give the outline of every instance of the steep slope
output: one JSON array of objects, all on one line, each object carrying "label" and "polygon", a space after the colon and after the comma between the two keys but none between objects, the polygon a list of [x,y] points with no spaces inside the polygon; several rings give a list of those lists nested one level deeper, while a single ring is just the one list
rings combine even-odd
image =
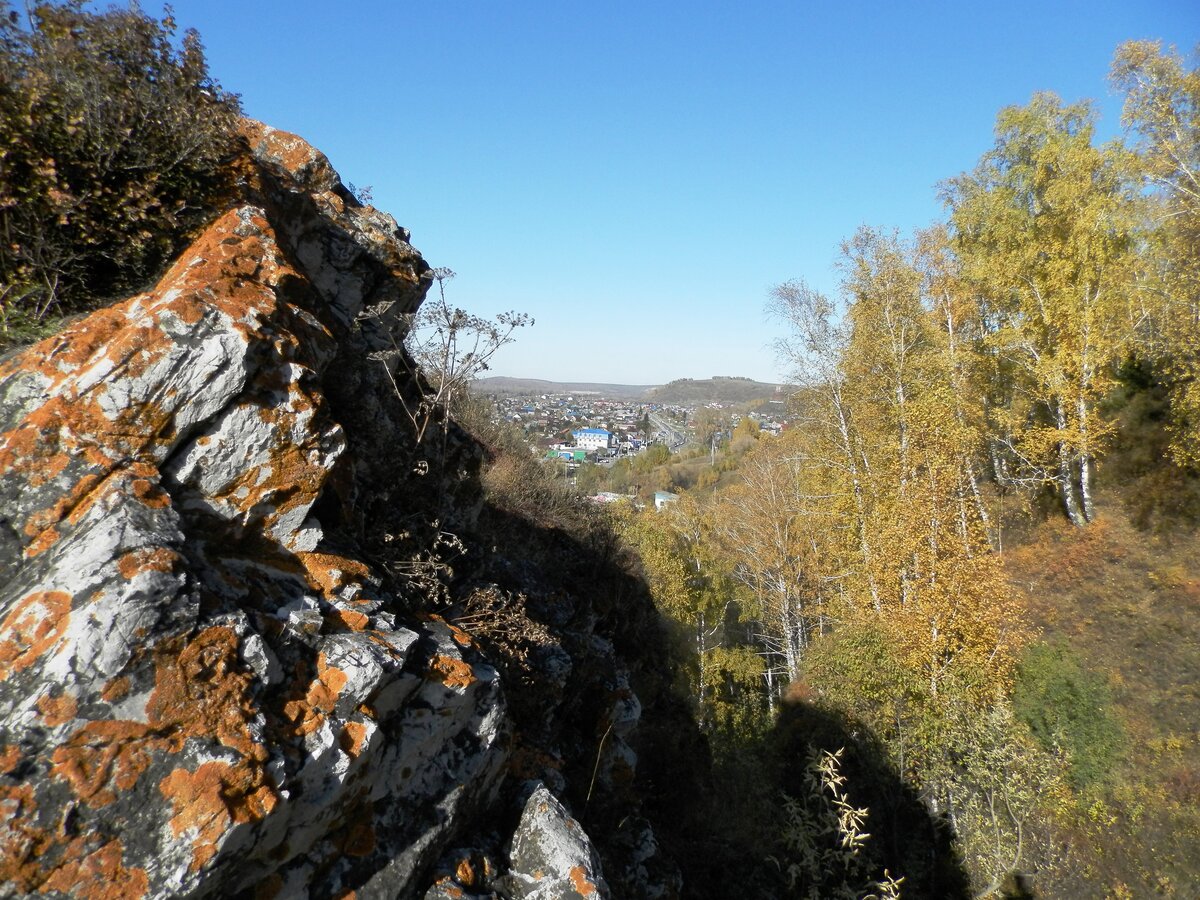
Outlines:
[{"label": "steep slope", "polygon": [[[638,800],[638,720],[644,701],[686,742],[695,729],[669,695],[656,619],[643,589],[587,546],[565,547],[564,567],[593,576],[575,592],[520,558],[529,545],[561,540],[526,523],[527,546],[480,545],[480,513],[491,514],[476,477],[484,451],[450,423],[433,423],[439,440],[417,439],[420,388],[401,349],[404,324],[429,288],[429,268],[390,217],[355,201],[322,155],[294,136],[246,122],[238,202],[198,237],[153,290],[102,310],[0,364],[0,895],[53,894],[87,897],[412,897],[500,891],[512,896],[605,895],[669,895],[679,888],[679,873],[661,853]],[[502,671],[514,669],[446,618],[480,596],[518,607],[533,637],[522,658],[525,709],[510,710]],[[595,843],[569,814],[563,800],[592,815]],[[623,585],[621,597],[604,596],[604,585]]]},{"label": "steep slope", "polygon": [[[1005,549],[1005,562],[1012,584],[1024,594],[1033,617],[1050,647],[1064,648],[1091,678],[1103,685],[1111,705],[1085,714],[1089,724],[1102,717],[1118,723],[1120,737],[1094,767],[1096,781],[1083,787],[1081,806],[1086,806],[1069,838],[1074,864],[1057,889],[1060,895],[1084,897],[1133,896],[1192,896],[1200,877],[1200,745],[1195,724],[1200,720],[1200,560],[1194,528],[1180,522],[1158,534],[1134,528],[1115,489],[1100,493],[1098,518],[1086,529],[1076,529],[1057,519],[1039,524]],[[1071,691],[1055,698],[1064,705],[1079,704],[1079,685],[1071,685]]]}]

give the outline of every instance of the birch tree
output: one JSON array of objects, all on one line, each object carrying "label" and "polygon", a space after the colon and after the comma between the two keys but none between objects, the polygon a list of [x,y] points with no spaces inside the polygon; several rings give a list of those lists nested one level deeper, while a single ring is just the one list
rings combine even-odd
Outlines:
[{"label": "birch tree", "polygon": [[718,561],[708,513],[686,496],[663,513],[651,510],[627,515],[621,523],[621,534],[637,551],[653,597],[660,611],[685,629],[693,645],[695,668],[689,674],[702,728],[708,726],[713,703],[714,675],[722,666],[729,667],[729,659],[719,652],[725,642],[725,623],[730,616],[737,617],[739,604],[722,564]]},{"label": "birch tree", "polygon": [[982,487],[989,461],[997,457],[987,413],[992,380],[986,355],[982,351],[982,327],[969,285],[963,280],[960,263],[954,254],[946,226],[939,225],[917,233],[914,263],[921,274],[924,303],[932,319],[931,338],[947,379],[950,405],[954,420],[961,480],[960,501],[960,527],[965,532],[969,505],[982,524],[991,544],[998,548],[1000,539],[999,522],[994,525]]},{"label": "birch tree", "polygon": [[761,443],[744,457],[738,469],[742,480],[724,493],[714,511],[715,531],[724,545],[731,574],[756,600],[763,627],[759,637],[765,653],[782,666],[770,665],[766,672],[772,696],[776,688],[776,676],[783,675],[789,681],[799,678],[803,653],[826,624],[832,579],[827,573],[828,564],[835,558],[826,539],[831,523],[828,512],[829,496],[814,486],[819,477],[801,440],[794,433]]},{"label": "birch tree", "polygon": [[944,310],[937,310],[922,292],[926,282],[916,260],[916,247],[895,234],[863,228],[845,248],[846,290],[851,331],[845,352],[846,386],[856,408],[864,470],[870,472],[871,522],[879,546],[871,562],[880,599],[875,618],[906,665],[923,679],[931,697],[938,697],[941,681],[963,667],[999,673],[987,660],[1005,650],[1005,626],[1017,616],[996,559],[990,554],[982,515],[969,501],[970,485],[963,479],[965,463],[975,448],[976,436],[967,424],[947,332],[939,326]]},{"label": "birch tree", "polygon": [[1092,481],[1095,462],[1112,430],[1097,412],[1097,402],[1113,384],[1113,370],[1133,337],[1129,298],[1134,259],[1134,199],[1128,155],[1117,146],[1096,147],[1093,142],[1094,112],[1088,103],[1065,105],[1053,94],[1040,93],[1027,106],[1006,108],[998,115],[995,148],[986,154],[973,172],[949,181],[946,192],[956,250],[980,304],[989,348],[1008,366],[1013,378],[1002,407],[994,411],[1009,437],[1008,455],[1025,479],[1053,485],[1072,524],[1083,525],[1094,516]]},{"label": "birch tree", "polygon": [[[802,561],[788,576],[791,608],[826,577],[838,590],[821,594],[820,615],[832,618],[834,629],[851,624],[881,633],[898,660],[936,698],[943,680],[966,668],[994,686],[1001,679],[1020,617],[989,544],[981,504],[975,502],[966,463],[978,449],[979,434],[960,389],[965,378],[951,344],[957,328],[940,324],[948,313],[925,295],[929,276],[917,263],[917,247],[895,234],[862,228],[843,248],[844,317],[836,317],[832,302],[794,282],[776,291],[776,303],[784,298],[792,331],[785,343],[806,392],[798,433],[769,471],[748,468],[746,501],[724,528],[740,523],[739,545],[756,549],[742,554],[744,568],[761,556]],[[778,564],[758,567],[770,574],[785,571]]]},{"label": "birch tree", "polygon": [[778,355],[791,366],[792,378],[798,386],[796,425],[807,437],[806,453],[810,459],[830,476],[829,499],[839,520],[845,523],[826,550],[845,559],[846,577],[862,580],[875,610],[882,608],[879,586],[874,580],[876,549],[871,513],[874,507],[868,459],[865,455],[857,415],[844,364],[851,331],[838,313],[834,302],[799,279],[777,286],[772,292],[768,312],[782,324],[786,333],[775,342]]},{"label": "birch tree", "polygon": [[1159,363],[1171,389],[1173,438],[1172,451],[1178,463],[1200,468],[1200,69],[1188,69],[1175,48],[1164,50],[1159,42],[1131,41],[1119,47],[1111,71],[1112,84],[1125,95],[1123,121],[1134,137],[1138,171],[1150,190],[1148,252],[1142,255],[1146,264],[1136,300],[1146,327],[1144,351]]}]

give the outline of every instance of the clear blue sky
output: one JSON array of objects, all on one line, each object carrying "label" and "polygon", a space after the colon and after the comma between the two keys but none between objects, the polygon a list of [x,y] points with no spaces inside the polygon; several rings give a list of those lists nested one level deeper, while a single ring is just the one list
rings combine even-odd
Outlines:
[{"label": "clear blue sky", "polygon": [[200,30],[215,77],[242,96],[247,114],[303,136],[328,154],[344,180],[373,187],[375,205],[393,213],[431,264],[457,270],[448,290],[454,302],[482,315],[515,308],[538,320],[497,356],[491,373],[562,380],[659,383],[675,378],[741,375],[774,382],[782,377],[763,309],[771,286],[799,276],[825,291],[836,291],[838,245],[862,223],[910,231],[942,216],[935,183],[970,168],[991,144],[995,113],[1041,89],[1099,102],[1104,135],[1117,133],[1119,109],[1104,80],[1114,49],[1125,38],[1158,38],[1190,52],[1200,38],[1200,4],[1194,0],[827,3],[805,2],[469,2],[461,0],[332,3],[309,0],[174,0],[178,22]]}]

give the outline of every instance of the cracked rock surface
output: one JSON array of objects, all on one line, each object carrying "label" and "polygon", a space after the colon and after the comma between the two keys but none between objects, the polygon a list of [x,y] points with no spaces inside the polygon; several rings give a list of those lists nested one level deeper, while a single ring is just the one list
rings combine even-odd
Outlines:
[{"label": "cracked rock surface", "polygon": [[[582,792],[575,772],[597,765],[611,808],[638,763],[633,744],[642,707],[603,623],[604,614],[557,600],[534,665],[547,690],[544,724],[528,734],[509,708],[502,667],[389,564],[388,545],[432,540],[451,524],[465,533],[481,508],[476,470],[484,453],[456,430],[452,472],[435,485],[412,439],[402,394],[419,391],[396,362],[382,362],[430,284],[429,268],[390,216],[355,201],[323,155],[297,137],[246,121],[240,198],[196,239],[153,289],[91,314],[54,336],[0,362],[0,897],[415,897],[427,894],[530,897],[609,896],[600,854],[552,790]],[[678,872],[643,850],[612,857],[638,874],[621,881],[629,895],[668,896],[678,889]],[[520,811],[516,805],[530,776],[543,783]],[[606,746],[594,722],[612,724]]]}]

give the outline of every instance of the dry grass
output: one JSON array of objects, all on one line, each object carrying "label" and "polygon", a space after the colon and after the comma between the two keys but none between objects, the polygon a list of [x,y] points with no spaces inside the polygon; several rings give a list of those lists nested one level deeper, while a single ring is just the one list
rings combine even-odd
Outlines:
[{"label": "dry grass", "polygon": [[1195,897],[1200,886],[1200,674],[1200,544],[1196,531],[1184,528],[1153,534],[1134,528],[1121,497],[1109,495],[1096,520],[1088,529],[1076,529],[1058,519],[1031,528],[1004,556],[1011,582],[1025,595],[1032,618],[1049,640],[1063,639],[1091,670],[1107,678],[1116,712],[1127,734],[1123,757],[1104,784],[1081,799],[1076,836],[1081,863],[1080,896],[1158,896]]}]

